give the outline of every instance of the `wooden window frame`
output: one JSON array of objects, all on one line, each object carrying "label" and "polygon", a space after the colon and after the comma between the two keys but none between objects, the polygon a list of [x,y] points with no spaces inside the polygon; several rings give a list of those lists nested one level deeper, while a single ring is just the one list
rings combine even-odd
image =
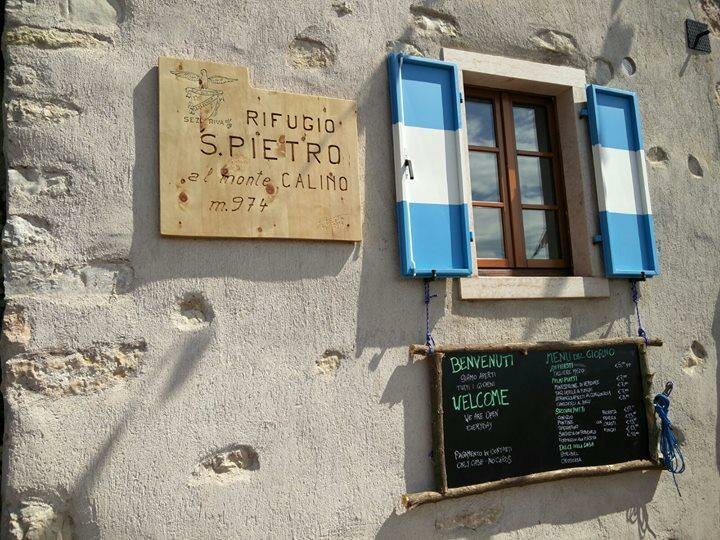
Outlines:
[{"label": "wooden window frame", "polygon": [[[469,86],[464,88],[467,99],[490,100],[493,105],[493,122],[495,130],[496,147],[475,146],[468,143],[468,152],[478,151],[494,153],[498,158],[498,167],[500,202],[472,201],[472,207],[488,207],[501,209],[505,259],[476,259],[479,275],[547,276],[560,275],[572,275],[572,268],[567,207],[562,169],[562,161],[555,97],[523,93],[502,91]],[[559,240],[562,259],[526,259],[522,209],[549,210],[555,211],[558,219]],[[531,156],[551,159],[555,193],[555,205],[521,203],[519,180],[517,169],[517,156]],[[545,107],[548,125],[550,152],[517,150],[514,129],[513,104]]]}]

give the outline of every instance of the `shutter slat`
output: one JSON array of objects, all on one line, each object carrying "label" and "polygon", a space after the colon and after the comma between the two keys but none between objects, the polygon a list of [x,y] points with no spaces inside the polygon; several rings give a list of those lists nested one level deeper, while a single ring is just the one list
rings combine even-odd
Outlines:
[{"label": "shutter slat", "polygon": [[471,275],[474,258],[471,253],[469,215],[469,196],[465,191],[462,178],[460,93],[457,66],[452,63],[394,53],[388,56],[388,67],[393,129],[397,203],[396,207],[400,248],[402,274],[409,277],[453,277]]},{"label": "shutter slat", "polygon": [[643,139],[637,96],[632,92],[588,84],[587,90],[589,125],[595,168],[600,219],[601,238],[606,276],[613,278],[634,278],[649,277],[659,274],[659,269],[646,169]]}]

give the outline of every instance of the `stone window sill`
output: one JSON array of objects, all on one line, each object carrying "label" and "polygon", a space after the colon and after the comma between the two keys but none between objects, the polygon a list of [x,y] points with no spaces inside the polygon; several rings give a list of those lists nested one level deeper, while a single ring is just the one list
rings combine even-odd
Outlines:
[{"label": "stone window sill", "polygon": [[609,297],[609,281],[603,278],[574,276],[552,277],[502,277],[474,276],[460,279],[460,296],[462,300],[498,300],[521,299],[561,299],[604,298]]}]

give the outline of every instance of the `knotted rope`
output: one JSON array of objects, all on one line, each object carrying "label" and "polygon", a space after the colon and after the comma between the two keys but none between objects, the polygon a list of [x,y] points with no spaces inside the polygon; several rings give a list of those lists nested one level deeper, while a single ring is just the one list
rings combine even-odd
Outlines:
[{"label": "knotted rope", "polygon": [[631,281],[631,286],[632,298],[635,308],[637,318],[638,328],[638,336],[643,338],[646,345],[648,345],[649,341],[647,334],[642,325],[640,313],[638,299],[639,301],[639,293],[637,285],[637,281]]},{"label": "knotted rope", "polygon": [[430,313],[429,309],[430,305],[430,300],[438,295],[430,295],[430,280],[424,278],[424,299],[426,319],[426,345],[430,354],[434,354],[435,350],[435,342],[432,336],[430,329]]},{"label": "knotted rope", "polygon": [[654,399],[654,408],[661,420],[660,447],[662,454],[664,467],[672,473],[674,482],[679,495],[681,495],[675,475],[683,473],[685,469],[685,462],[674,433],[672,425],[668,415],[670,404],[670,400],[669,396],[673,387],[672,382],[668,382],[664,391],[656,395]]}]

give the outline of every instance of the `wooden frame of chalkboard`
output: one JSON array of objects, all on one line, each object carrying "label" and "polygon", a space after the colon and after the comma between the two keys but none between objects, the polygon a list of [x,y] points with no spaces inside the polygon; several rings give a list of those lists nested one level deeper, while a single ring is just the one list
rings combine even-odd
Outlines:
[{"label": "wooden frame of chalkboard", "polygon": [[[526,485],[565,478],[598,476],[630,471],[656,469],[661,468],[658,452],[658,442],[659,432],[655,417],[651,387],[653,374],[649,369],[646,346],[662,346],[662,340],[652,339],[646,344],[642,338],[618,338],[589,341],[533,342],[502,344],[485,344],[456,347],[436,347],[432,355],[426,346],[414,345],[410,347],[410,355],[423,355],[429,362],[432,383],[431,390],[433,453],[437,490],[402,495],[402,503],[407,510],[422,504],[510,487]],[[639,397],[644,408],[645,418],[642,423],[647,429],[638,431],[638,445],[647,437],[647,445],[638,459],[634,459],[597,465],[562,467],[464,485],[449,484],[446,454],[446,434],[443,387],[443,360],[450,354],[476,353],[495,354],[492,358],[509,358],[511,353],[519,353],[526,357],[533,352],[544,352],[547,357],[555,351],[565,353],[593,350],[598,348],[631,351],[635,349],[639,366],[640,386],[635,380],[635,398]],[[502,400],[502,394],[496,392],[493,399]]]}]

